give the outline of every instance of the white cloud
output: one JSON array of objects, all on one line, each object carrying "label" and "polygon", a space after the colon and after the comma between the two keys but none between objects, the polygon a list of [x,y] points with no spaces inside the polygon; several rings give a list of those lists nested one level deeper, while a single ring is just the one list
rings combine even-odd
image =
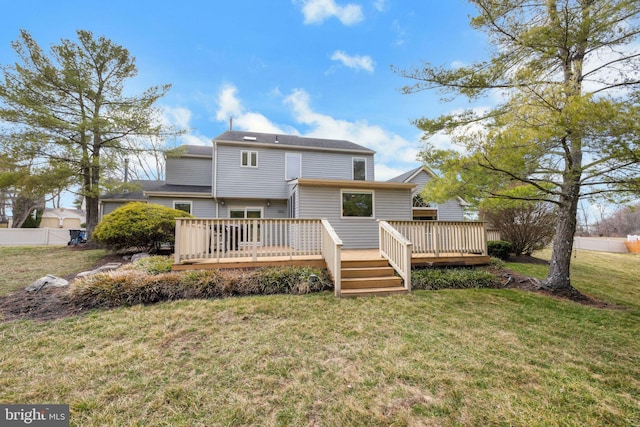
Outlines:
[{"label": "white cloud", "polygon": [[166,126],[174,127],[176,130],[185,131],[186,133],[177,137],[177,140],[184,144],[193,145],[208,145],[210,142],[210,138],[192,130],[190,124],[192,117],[192,111],[183,107],[175,107],[163,106],[161,110],[162,112],[161,122]]},{"label": "white cloud", "polygon": [[305,0],[302,7],[302,11],[305,18],[304,21],[305,24],[318,24],[334,16],[338,19],[345,25],[353,25],[363,20],[364,18],[361,6],[356,4],[349,4],[342,6],[336,4],[335,0]]},{"label": "white cloud", "polygon": [[374,8],[378,11],[380,12],[384,11],[386,4],[386,0],[375,0],[373,3]]},{"label": "white cloud", "polygon": [[392,28],[396,35],[396,37],[394,41],[394,45],[397,46],[403,46],[405,43],[406,35],[406,31],[404,28],[397,19],[392,22]]},{"label": "white cloud", "polygon": [[370,73],[374,73],[374,62],[370,56],[350,55],[341,50],[337,50],[331,55],[331,60],[340,62],[347,67],[358,71],[361,69],[366,71]]},{"label": "white cloud", "polygon": [[162,106],[162,122],[165,124],[177,127],[179,129],[188,129],[192,114],[190,110],[186,108],[182,107],[176,107]]},{"label": "white cloud", "polygon": [[405,172],[417,166],[416,156],[419,148],[416,142],[409,141],[398,135],[388,131],[377,125],[372,125],[365,121],[359,121],[353,122],[334,118],[330,116],[313,111],[310,105],[309,95],[302,89],[296,89],[283,101],[291,108],[294,118],[297,122],[308,126],[310,130],[304,133],[304,136],[338,139],[343,139],[351,141],[376,151],[376,180],[386,180]]},{"label": "white cloud", "polygon": [[225,85],[218,94],[218,107],[216,113],[216,120],[225,122],[232,118],[233,120],[233,128],[257,132],[274,133],[298,133],[289,127],[282,127],[275,124],[261,113],[246,111],[237,95],[238,89],[232,85]]}]

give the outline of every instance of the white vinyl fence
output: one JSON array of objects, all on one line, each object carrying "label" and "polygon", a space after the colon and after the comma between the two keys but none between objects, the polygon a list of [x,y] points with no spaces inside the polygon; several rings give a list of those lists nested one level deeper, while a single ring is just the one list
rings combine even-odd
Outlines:
[{"label": "white vinyl fence", "polygon": [[625,244],[626,238],[594,237],[577,237],[574,238],[574,250],[587,250],[603,252],[620,253],[627,253],[628,251]]},{"label": "white vinyl fence", "polygon": [[51,228],[39,228],[27,229],[18,228],[14,229],[0,229],[0,246],[13,246],[36,245],[66,245],[70,240],[70,233],[69,229]]}]

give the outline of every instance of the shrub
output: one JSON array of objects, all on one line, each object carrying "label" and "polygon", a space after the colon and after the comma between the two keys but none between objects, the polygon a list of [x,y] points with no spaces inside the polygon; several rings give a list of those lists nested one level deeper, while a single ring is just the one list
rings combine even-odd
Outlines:
[{"label": "shrub", "polygon": [[494,241],[487,241],[488,249],[488,254],[492,257],[498,258],[502,260],[506,260],[509,256],[512,251],[512,245],[510,242],[499,240]]},{"label": "shrub", "polygon": [[141,258],[137,260],[130,264],[127,268],[136,270],[144,272],[151,275],[155,275],[163,273],[167,273],[171,272],[172,267],[173,263],[173,258],[165,256],[151,256],[149,257]]},{"label": "shrub", "polygon": [[161,205],[138,202],[132,202],[120,207],[104,217],[94,230],[92,237],[96,242],[116,250],[132,248],[152,251],[156,250],[163,244],[173,244],[175,231],[175,217],[193,217],[183,211],[169,208]]},{"label": "shrub", "polygon": [[496,276],[484,270],[463,268],[427,268],[427,269],[412,270],[412,289],[419,289],[428,290],[451,289],[486,288],[494,288],[499,287],[500,283]]},{"label": "shrub", "polygon": [[[160,273],[148,274],[144,269],[145,262],[136,262],[133,266],[115,271],[85,277],[77,280],[71,291],[71,298],[76,304],[87,308],[128,306],[138,304],[149,304],[165,301],[184,299],[201,299],[218,298],[236,295],[303,294],[331,289],[332,285],[326,270],[307,267],[268,267],[255,270],[196,270],[184,272]],[[162,265],[162,262],[150,261],[147,265]],[[153,259],[162,260],[163,256],[143,259]]]}]

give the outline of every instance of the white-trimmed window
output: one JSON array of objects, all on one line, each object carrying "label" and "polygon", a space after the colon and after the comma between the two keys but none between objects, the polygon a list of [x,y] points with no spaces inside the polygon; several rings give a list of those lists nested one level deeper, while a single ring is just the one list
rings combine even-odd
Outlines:
[{"label": "white-trimmed window", "polygon": [[173,208],[177,210],[181,210],[189,214],[193,213],[192,212],[192,201],[173,201]]},{"label": "white-trimmed window", "polygon": [[257,168],[258,166],[258,152],[256,151],[242,150],[241,153],[241,166],[244,167],[248,167]]},{"label": "white-trimmed window", "polygon": [[296,179],[301,177],[301,153],[285,153],[285,180],[291,180]]},{"label": "white-trimmed window", "polygon": [[363,218],[374,218],[374,195],[373,191],[353,190],[341,190],[341,205],[342,211],[341,216],[344,218],[354,217]]},{"label": "white-trimmed window", "polygon": [[367,170],[366,158],[358,157],[352,157],[352,172],[353,180],[366,180],[366,168]]}]

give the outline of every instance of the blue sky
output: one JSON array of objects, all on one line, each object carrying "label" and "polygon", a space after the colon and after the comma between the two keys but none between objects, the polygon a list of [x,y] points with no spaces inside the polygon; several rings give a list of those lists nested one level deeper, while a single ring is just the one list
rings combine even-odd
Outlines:
[{"label": "blue sky", "polygon": [[349,140],[376,150],[376,179],[385,180],[418,166],[416,155],[420,147],[420,131],[411,124],[411,120],[423,116],[436,116],[467,105],[463,99],[444,105],[434,91],[402,96],[399,89],[410,82],[391,71],[390,65],[402,68],[417,66],[423,61],[446,66],[481,59],[489,52],[484,35],[469,28],[469,16],[475,14],[472,7],[464,0],[307,0],[161,1],[113,0],[96,2],[92,0],[38,1],[23,0],[5,3],[0,20],[0,63],[5,65],[16,61],[10,42],[17,39],[20,29],[27,29],[44,49],[64,39],[76,40],[76,29],[90,30],[97,36],[104,36],[127,48],[137,60],[139,74],[127,88],[134,94],[152,85],[171,83],[173,88],[160,102],[168,120],[190,131],[171,145],[185,143],[208,145],[211,139],[228,129],[231,116],[236,130],[260,131]]}]

